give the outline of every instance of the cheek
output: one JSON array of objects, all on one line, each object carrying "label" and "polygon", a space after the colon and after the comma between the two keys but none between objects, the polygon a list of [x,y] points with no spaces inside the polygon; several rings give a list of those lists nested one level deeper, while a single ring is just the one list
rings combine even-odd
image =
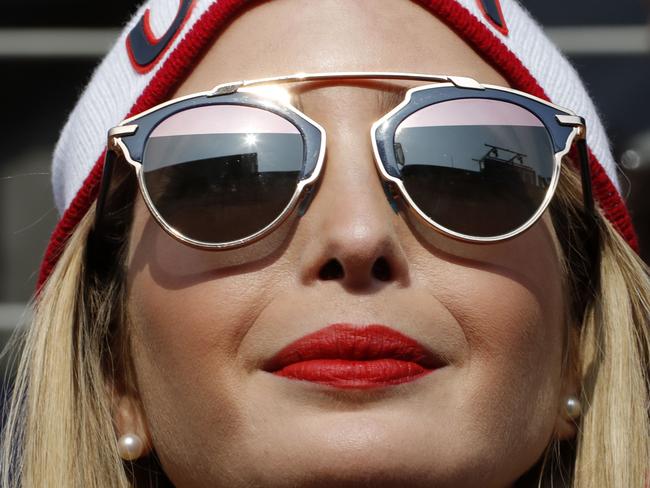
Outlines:
[{"label": "cheek", "polygon": [[546,296],[540,298],[520,283],[508,277],[490,272],[462,268],[455,270],[454,274],[460,278],[457,286],[452,290],[445,290],[437,296],[445,303],[463,329],[473,360],[479,360],[510,363],[519,367],[524,366],[526,361],[532,365],[536,363],[545,349],[544,345],[553,340],[553,334],[548,334],[548,325],[557,330],[557,323],[560,318]]},{"label": "cheek", "polygon": [[509,435],[514,436],[512,446],[532,446],[527,455],[534,460],[548,440],[555,422],[561,384],[561,367],[565,321],[562,283],[558,258],[554,252],[536,253],[534,248],[512,244],[502,258],[497,257],[488,264],[482,263],[468,264],[448,261],[440,263],[426,274],[435,278],[429,282],[431,292],[453,316],[465,336],[466,352],[459,361],[457,382],[453,394],[459,410],[467,412],[467,431],[483,437],[487,445],[494,444],[494,439]]},{"label": "cheek", "polygon": [[167,472],[183,478],[192,477],[186,471],[188,465],[206,474],[212,465],[227,466],[229,450],[225,449],[203,449],[215,445],[215,439],[232,439],[246,431],[246,401],[243,388],[246,371],[237,366],[237,347],[259,308],[264,306],[264,287],[257,280],[255,284],[244,278],[224,278],[218,281],[218,286],[205,286],[197,285],[181,289],[165,289],[155,285],[144,271],[133,280],[134,289],[138,287],[143,291],[131,294],[132,335],[132,347],[139,392],[154,445]]},{"label": "cheek", "polygon": [[[192,249],[171,239],[155,224],[139,200],[136,210],[129,254],[129,310],[133,319],[132,342],[144,348],[144,354],[154,359],[159,368],[171,368],[160,373],[178,373],[195,368],[204,361],[216,368],[232,360],[237,353],[236,346],[248,329],[244,325],[253,323],[255,317],[264,307],[272,279],[279,279],[262,268],[253,273],[233,272],[232,263],[215,261],[223,255]],[[217,350],[219,358],[213,357]]]},{"label": "cheek", "polygon": [[[215,451],[201,448],[219,439],[230,439],[243,429],[245,406],[242,390],[247,370],[238,366],[238,347],[251,324],[268,303],[272,286],[281,278],[276,271],[273,275],[266,268],[253,273],[228,273],[224,265],[217,278],[212,262],[206,262],[205,256],[170,239],[150,219],[140,204],[136,209],[129,257],[128,296],[130,337],[138,390],[154,444],[164,466],[171,472],[180,473],[188,466],[208,472],[212,464],[224,465],[227,449]],[[208,272],[215,274],[211,279],[207,277]]]},{"label": "cheek", "polygon": [[213,357],[215,349],[223,356],[223,362],[233,359],[237,352],[232,345],[237,344],[236,337],[244,334],[246,330],[241,324],[250,323],[250,319],[256,312],[255,304],[260,304],[264,294],[263,287],[254,287],[244,278],[225,278],[220,280],[217,286],[206,287],[199,284],[181,289],[167,289],[157,286],[148,275],[140,275],[132,283],[141,290],[131,292],[131,312],[133,319],[133,340],[147,345],[147,350],[163,353],[174,368],[183,368],[190,364],[200,362],[212,354],[212,362],[218,366],[220,361]]}]

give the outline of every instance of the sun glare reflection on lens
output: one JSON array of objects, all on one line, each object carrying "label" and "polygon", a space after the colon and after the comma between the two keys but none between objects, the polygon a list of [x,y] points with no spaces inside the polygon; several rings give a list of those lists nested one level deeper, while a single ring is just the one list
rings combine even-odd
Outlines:
[{"label": "sun glare reflection on lens", "polygon": [[246,145],[251,146],[255,145],[257,142],[257,138],[256,134],[246,134],[244,137],[244,141]]}]

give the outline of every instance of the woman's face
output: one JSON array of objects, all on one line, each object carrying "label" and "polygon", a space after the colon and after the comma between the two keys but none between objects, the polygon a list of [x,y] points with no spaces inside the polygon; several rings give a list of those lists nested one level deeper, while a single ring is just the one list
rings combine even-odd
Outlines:
[{"label": "woman's face", "polygon": [[[222,252],[201,251],[179,244],[158,227],[138,196],[128,256],[130,335],[140,408],[125,394],[117,433],[139,432],[154,447],[169,478],[177,487],[353,487],[508,487],[537,461],[552,438],[573,436],[571,427],[559,413],[564,395],[572,391],[561,371],[565,322],[559,247],[547,215],[522,236],[493,246],[460,243],[414,225],[391,209],[374,166],[369,126],[398,103],[406,82],[376,83],[318,83],[300,88],[302,110],[325,128],[328,139],[322,182],[306,214],[251,248]],[[229,26],[174,96],[209,89],[222,82],[303,72],[374,70],[464,75],[482,82],[507,86],[507,82],[448,27],[417,4],[404,0],[350,2],[346,0],[277,0],[246,11]],[[358,326],[381,323],[411,337],[443,357],[447,364],[412,382],[371,389],[346,389],[277,376],[262,369],[263,364],[286,345],[325,326],[342,323]]]}]

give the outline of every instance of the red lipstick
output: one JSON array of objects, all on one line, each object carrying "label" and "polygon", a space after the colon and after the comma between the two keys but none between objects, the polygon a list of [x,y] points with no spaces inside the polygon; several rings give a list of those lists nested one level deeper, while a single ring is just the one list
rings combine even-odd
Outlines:
[{"label": "red lipstick", "polygon": [[374,324],[361,327],[354,327],[348,324],[334,324],[306,336],[286,346],[265,364],[263,369],[279,376],[301,380],[305,380],[342,388],[351,388],[364,389],[398,384],[412,381],[429,373],[445,364],[442,360],[416,341],[384,325]]}]

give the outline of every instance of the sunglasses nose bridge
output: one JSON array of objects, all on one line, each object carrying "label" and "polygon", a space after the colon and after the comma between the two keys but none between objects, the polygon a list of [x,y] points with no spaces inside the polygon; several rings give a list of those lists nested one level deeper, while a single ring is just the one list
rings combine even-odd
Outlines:
[{"label": "sunglasses nose bridge", "polygon": [[[325,130],[322,126],[318,125],[320,130],[321,146],[318,150],[322,153],[321,156],[322,161],[315,164],[315,168],[310,177],[304,180],[305,186],[301,191],[301,195],[296,207],[296,211],[299,217],[303,217],[306,213],[313,201],[315,196],[319,193],[325,170],[325,162],[328,152],[327,147],[327,135]],[[373,170],[369,172],[369,179],[378,178],[385,197],[390,207],[394,213],[399,213],[399,204],[400,192],[396,185],[391,181],[387,180],[383,175],[385,171],[375,149],[376,145],[372,129],[371,128],[370,139],[370,144],[373,150],[370,156],[372,163]]]}]

